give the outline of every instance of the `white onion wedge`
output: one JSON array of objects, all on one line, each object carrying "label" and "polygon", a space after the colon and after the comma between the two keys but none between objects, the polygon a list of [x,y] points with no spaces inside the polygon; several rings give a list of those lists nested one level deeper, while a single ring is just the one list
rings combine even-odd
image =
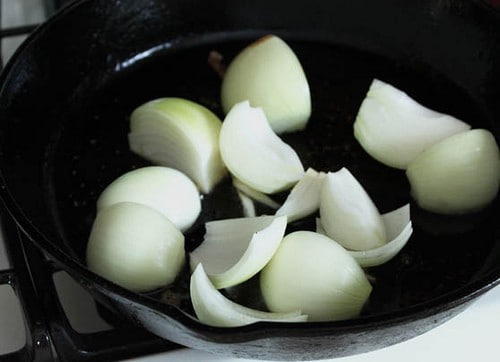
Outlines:
[{"label": "white onion wedge", "polygon": [[421,153],[409,166],[406,173],[411,186],[411,194],[419,206],[429,211],[444,214],[461,214],[478,211],[490,203],[498,194],[500,179],[500,163],[499,148],[493,135],[489,131],[482,129],[473,129],[450,137],[438,143]]},{"label": "white onion wedge", "polygon": [[229,65],[223,79],[221,94],[222,107],[226,113],[237,103],[247,100],[255,107],[261,107],[265,113],[273,130],[277,133],[296,131],[304,128],[311,114],[311,99],[309,87],[305,74],[297,57],[289,46],[279,37],[269,35],[258,40],[247,47],[238,54]]},{"label": "white onion wedge", "polygon": [[284,190],[293,186],[304,175],[304,168],[296,152],[276,135],[271,128],[262,109],[251,107],[248,100],[235,105],[229,112],[224,120],[220,133],[220,149],[223,161],[229,170],[235,177],[255,190],[268,194]]},{"label": "white onion wedge", "polygon": [[152,208],[141,204],[128,202],[121,202],[105,208],[98,212],[91,230],[87,247],[86,258],[89,269],[107,279],[125,288],[139,292],[149,291],[169,284],[175,280],[185,262],[184,235],[164,215]]},{"label": "white onion wedge", "polygon": [[318,172],[310,167],[306,172],[303,177],[293,188],[282,206],[277,211],[275,215],[280,216],[287,215],[289,223],[295,221],[311,214],[318,210],[320,202],[320,197],[323,181],[326,176],[325,172]]},{"label": "white onion wedge", "polygon": [[262,216],[251,218],[239,218],[213,221],[206,223],[206,233],[203,241],[200,246],[190,253],[190,265],[192,270],[200,263],[202,263],[211,281],[217,289],[230,287],[248,280],[260,271],[272,257],[279,246],[283,238],[287,222],[285,217]]},{"label": "white onion wedge", "polygon": [[[361,267],[371,267],[381,265],[390,260],[400,252],[402,248],[406,245],[411,236],[413,231],[410,216],[410,212],[409,203],[399,208],[387,213],[381,215],[385,225],[389,242],[379,247],[373,249],[361,251],[348,251],[351,256],[353,256]],[[316,219],[316,224],[317,228],[316,232],[324,234],[324,230],[322,227],[320,219]]]},{"label": "white onion wedge", "polygon": [[356,317],[360,312],[371,292],[372,288],[362,269],[354,259],[343,247],[326,236],[308,231],[297,231],[285,236],[278,250],[260,274],[260,284],[263,297],[269,310],[275,312],[281,312],[299,309],[303,313],[308,315],[308,320],[315,321],[340,320]]},{"label": "white onion wedge", "polygon": [[221,126],[221,121],[215,114],[200,104],[181,98],[160,98],[146,103],[135,109],[131,115],[130,122],[129,145],[131,150],[146,159],[156,164],[175,168],[187,174],[198,186],[202,192],[207,193],[225,176],[226,170],[221,158],[219,150],[219,134]]},{"label": "white onion wedge", "polygon": [[387,241],[387,236],[384,223],[380,214],[370,197],[362,186],[356,179],[346,168],[343,168],[336,172],[329,172],[324,180],[321,193],[320,210],[320,215],[322,224],[328,236],[348,249],[353,250],[369,250],[384,245]]},{"label": "white onion wedge", "polygon": [[190,288],[190,293],[191,299],[196,316],[203,323],[211,326],[222,327],[233,327],[245,325],[260,321],[289,322],[302,322],[307,320],[307,315],[302,315],[300,311],[294,311],[283,313],[275,313],[262,311],[249,308],[236,303],[227,298],[216,289],[213,285],[203,269],[203,265],[199,264],[194,271],[191,277]]},{"label": "white onion wedge", "polygon": [[451,116],[431,110],[418,103],[401,90],[379,80],[374,79],[368,92],[360,107],[354,125],[354,133],[355,137],[366,151],[374,158],[380,162],[389,166],[401,169],[405,169],[412,160],[421,152],[433,144],[445,138],[457,133],[469,130],[471,126]]},{"label": "white onion wedge", "polygon": [[199,191],[191,179],[181,172],[175,169],[159,166],[149,166],[140,168],[127,172],[116,179],[104,189],[97,201],[97,209],[100,210],[104,208],[120,202],[133,202],[140,203],[153,208],[162,213],[182,231],[186,230],[195,222],[201,211],[201,204]]}]

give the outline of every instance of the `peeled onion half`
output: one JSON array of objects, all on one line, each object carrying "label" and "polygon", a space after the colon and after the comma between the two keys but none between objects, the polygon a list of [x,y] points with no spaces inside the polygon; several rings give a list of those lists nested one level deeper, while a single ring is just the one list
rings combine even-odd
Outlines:
[{"label": "peeled onion half", "polygon": [[131,115],[130,120],[129,147],[132,151],[157,165],[172,167],[181,171],[190,177],[198,186],[202,192],[209,193],[212,189],[226,174],[226,170],[221,158],[219,150],[219,133],[221,126],[221,121],[216,115],[204,106],[186,99],[180,98],[168,97],[150,101],[136,108]]},{"label": "peeled onion half", "polygon": [[169,284],[175,280],[185,262],[184,236],[171,221],[162,214],[154,209],[142,204],[127,202],[121,202],[105,208],[98,212],[92,227],[87,246],[86,258],[89,269],[99,275],[125,288],[139,292],[149,291]]},{"label": "peeled onion half", "polygon": [[294,310],[300,310],[307,315],[309,321],[326,321],[346,319],[356,317],[360,312],[370,295],[372,288],[363,271],[354,258],[340,245],[326,236],[309,231],[298,231],[287,235],[283,240],[278,250],[270,261],[262,271],[260,277],[260,284],[263,297],[268,308],[274,312],[282,312]]},{"label": "peeled onion half", "polygon": [[489,131],[482,129],[473,129],[450,137],[427,149],[411,162],[406,172],[411,188],[411,194],[418,204],[423,208],[430,211],[443,214],[462,214],[480,210],[490,203],[498,194],[500,179],[500,163],[499,148],[493,135]]},{"label": "peeled onion half", "polygon": [[259,107],[263,109],[273,130],[277,133],[296,131],[304,128],[311,114],[311,100],[308,82],[299,60],[291,48],[279,37],[272,35],[268,35],[251,44],[238,54],[229,65],[223,79],[221,94],[222,106],[227,114],[235,104],[248,100],[253,107]]},{"label": "peeled onion half", "polygon": [[199,191],[191,179],[181,172],[175,169],[159,166],[150,166],[133,170],[123,174],[106,187],[97,200],[97,208],[100,210],[120,202],[134,202],[143,204],[153,208],[165,215],[171,221],[182,231],[186,230],[194,223],[201,211],[201,204]]}]

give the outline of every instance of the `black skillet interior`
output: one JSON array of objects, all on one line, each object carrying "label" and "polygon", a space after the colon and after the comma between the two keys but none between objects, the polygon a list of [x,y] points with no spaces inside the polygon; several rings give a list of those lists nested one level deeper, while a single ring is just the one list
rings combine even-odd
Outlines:
[{"label": "black skillet interior", "polygon": [[[49,206],[62,238],[73,253],[80,259],[84,258],[87,237],[95,214],[95,198],[113,179],[133,168],[149,164],[129,151],[127,142],[128,118],[133,108],[148,100],[164,96],[178,96],[197,101],[215,111],[223,118],[219,103],[220,79],[207,62],[209,52],[215,49],[229,59],[240,49],[261,34],[256,32],[244,40],[231,42],[218,41],[207,45],[197,45],[178,52],[166,50],[115,75],[89,94],[69,112],[70,123],[60,129],[53,147],[47,155],[49,171],[45,180]],[[415,71],[398,66],[385,59],[343,46],[333,46],[294,40],[288,41],[301,60],[309,79],[315,110],[306,131],[283,136],[299,153],[306,167],[313,167],[318,170],[334,171],[345,165],[367,188],[382,212],[389,211],[411,201],[404,172],[392,170],[376,162],[365,153],[353,137],[352,124],[360,103],[373,77],[387,80],[414,94],[423,94],[422,103],[448,110],[463,119],[472,119],[476,122],[481,111],[455,86],[438,75],[419,74]],[[489,235],[495,224],[491,219],[493,211],[488,210],[470,230],[456,232],[455,224],[449,235],[433,235],[415,219],[415,233],[408,248],[389,264],[371,271],[377,280],[377,286],[371,299],[370,312],[381,312],[412,305],[446,293],[465,284],[477,273],[496,240]],[[188,250],[192,250],[203,238],[204,222],[209,220],[242,216],[241,204],[228,179],[203,200],[203,213],[194,227],[186,233]],[[477,220],[475,216],[456,219],[458,225]],[[432,215],[417,210],[415,217],[422,215],[430,223],[434,222]],[[300,223],[294,228],[311,227],[312,225]]]},{"label": "black skillet interior", "polygon": [[[127,150],[128,116],[135,107],[148,100],[166,96],[184,97],[202,103],[223,118],[219,102],[220,78],[207,63],[208,52],[215,50],[222,54],[226,63],[246,44],[267,33],[279,34],[292,46],[303,65],[312,90],[313,113],[307,130],[283,137],[299,152],[305,166],[327,171],[348,167],[367,189],[383,213],[411,201],[404,172],[387,168],[370,158],[353,138],[352,125],[359,106],[373,78],[379,78],[402,89],[426,106],[456,116],[476,127],[488,128],[498,134],[499,107],[494,98],[500,82],[498,63],[500,27],[495,15],[474,2],[425,1],[405,4],[395,1],[313,1],[301,2],[259,0],[255,1],[120,1],[79,1],[37,32],[3,75],[0,95],[2,176],[8,190],[7,205],[41,248],[63,251],[65,260],[72,260],[74,272],[82,271],[87,237],[95,214],[95,201],[102,189],[115,178],[128,170],[149,164]],[[442,217],[425,212],[412,204],[414,233],[407,247],[392,261],[369,271],[375,278],[374,290],[363,316],[387,315],[449,295],[474,283],[480,286],[496,281],[500,274],[500,250],[497,199],[489,208],[477,214],[460,217]],[[204,199],[204,210],[197,223],[186,235],[187,247],[190,251],[202,240],[204,220],[242,215],[240,205],[228,182],[224,183]],[[186,293],[185,274],[169,292],[185,311],[191,312]],[[242,295],[240,302],[259,303]],[[296,227],[311,227],[307,223]]]}]

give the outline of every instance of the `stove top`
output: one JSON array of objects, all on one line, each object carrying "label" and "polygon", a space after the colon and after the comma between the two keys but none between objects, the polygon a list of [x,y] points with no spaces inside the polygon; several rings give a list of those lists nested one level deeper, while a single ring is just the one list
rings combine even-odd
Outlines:
[{"label": "stove top", "polygon": [[[89,361],[93,360],[120,361],[197,361],[240,362],[245,360],[218,356],[181,347],[158,338],[101,310],[89,295],[66,273],[58,269],[50,262],[30,243],[25,241],[11,220],[0,209],[0,220],[2,228],[0,235],[0,361]],[[349,362],[436,361],[451,360],[461,362],[476,360],[487,362],[497,361],[497,337],[500,333],[500,286],[486,294],[464,312],[442,325],[414,339],[377,351],[360,355],[328,360],[332,362]],[[4,64],[23,40],[34,28],[67,2],[63,0],[0,0],[1,23],[1,57]]]}]

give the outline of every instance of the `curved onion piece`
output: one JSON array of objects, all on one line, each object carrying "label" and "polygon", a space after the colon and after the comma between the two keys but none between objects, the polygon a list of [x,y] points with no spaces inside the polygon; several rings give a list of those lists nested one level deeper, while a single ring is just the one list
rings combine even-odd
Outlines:
[{"label": "curved onion piece", "polygon": [[138,292],[149,291],[169,284],[174,281],[184,264],[185,259],[184,242],[184,235],[164,215],[152,208],[141,204],[128,202],[121,202],[105,208],[98,212],[92,228],[87,246],[86,258],[89,269],[107,279],[125,288]]},{"label": "curved onion piece", "polygon": [[362,269],[354,259],[343,247],[326,236],[308,231],[297,231],[285,236],[278,250],[271,260],[261,272],[260,279],[261,291],[268,309],[274,312],[281,312],[299,309],[312,321],[338,320],[351,318],[358,315],[370,295],[372,288]]},{"label": "curved onion piece", "polygon": [[[379,247],[373,249],[360,251],[354,251],[348,250],[349,254],[354,257],[361,267],[371,267],[383,264],[390,260],[400,252],[402,248],[406,245],[413,231],[412,224],[410,218],[410,212],[409,203],[399,208],[388,213],[382,214],[382,218],[387,231],[389,242]],[[316,232],[322,234],[327,235],[319,218],[316,218]]]},{"label": "curved onion piece", "polygon": [[401,169],[405,169],[412,160],[421,152],[433,144],[451,135],[471,129],[469,125],[451,116],[433,111],[421,105],[400,90],[379,80],[374,79],[366,96],[360,107],[354,125],[354,133],[355,137],[366,151],[374,158],[380,162],[389,166]]},{"label": "curved onion piece", "polygon": [[362,267],[371,267],[381,265],[390,260],[400,252],[402,248],[406,245],[413,231],[411,223],[410,221],[399,235],[383,246],[373,249],[365,251],[349,251],[349,252],[359,264]]},{"label": "curved onion piece", "polygon": [[410,210],[409,203],[399,208],[384,214],[382,216],[386,229],[389,242],[382,246],[370,250],[362,251],[348,251],[357,261],[362,267],[368,267],[377,266],[385,263],[390,260],[401,251],[408,241],[413,231],[410,219]]},{"label": "curved onion piece", "polygon": [[219,134],[221,126],[221,121],[215,114],[200,104],[181,98],[160,98],[143,104],[133,111],[130,120],[129,147],[133,152],[156,164],[175,168],[187,174],[198,186],[202,192],[207,193],[225,176],[226,170],[221,158],[219,150]]},{"label": "curved onion piece", "polygon": [[387,241],[387,237],[384,223],[378,210],[369,196],[364,189],[350,172],[345,168],[333,173],[329,172],[324,180],[321,193],[320,210],[320,215],[322,224],[328,236],[348,249],[353,250],[369,250],[385,244]]},{"label": "curved onion piece", "polygon": [[224,120],[220,133],[220,149],[223,160],[229,170],[235,177],[255,190],[268,194],[284,190],[295,184],[304,175],[304,169],[298,156],[294,150],[280,139],[271,129],[262,109],[250,107],[249,101],[245,101],[237,104],[233,107]]},{"label": "curved onion piece", "polygon": [[175,169],[159,166],[150,166],[133,170],[122,175],[116,179],[104,189],[97,201],[97,209],[100,210],[111,205],[121,202],[133,202],[140,203],[153,208],[165,215],[171,221],[182,231],[186,230],[194,223],[201,211],[201,206],[200,195],[196,186],[186,175]]},{"label": "curved onion piece", "polygon": [[236,178],[233,178],[233,186],[239,191],[252,199],[260,203],[273,209],[277,209],[281,206],[279,204],[267,195],[252,188]]},{"label": "curved onion piece", "polygon": [[221,94],[222,107],[226,113],[237,103],[248,100],[252,106],[262,108],[266,115],[273,130],[277,133],[296,131],[304,128],[311,114],[311,97],[308,83],[300,62],[290,47],[281,39],[273,35],[269,35],[258,40],[247,47],[237,55],[229,65],[223,79]]},{"label": "curved onion piece", "polygon": [[307,320],[307,315],[302,315],[300,311],[295,311],[283,313],[274,313],[261,311],[245,307],[230,300],[218,291],[213,285],[203,269],[203,265],[199,264],[196,268],[191,277],[190,288],[190,294],[194,310],[199,320],[203,323],[211,326],[222,327],[232,327],[245,325],[260,321],[291,322],[301,322]]},{"label": "curved onion piece", "polygon": [[282,206],[277,211],[275,215],[278,216],[287,215],[289,223],[295,221],[311,214],[318,210],[320,202],[320,197],[323,181],[326,175],[324,172],[318,172],[311,168],[309,168],[306,172],[303,177],[293,188]]},{"label": "curved onion piece", "polygon": [[203,264],[211,281],[217,289],[230,287],[246,281],[256,274],[265,266],[277,249],[283,238],[287,222],[285,217],[262,216],[253,218],[239,218],[214,221],[206,223],[206,232],[204,240],[201,245],[190,254],[190,264],[192,271],[199,262]]},{"label": "curved onion piece", "polygon": [[237,193],[240,200],[243,211],[243,215],[246,217],[255,217],[258,215],[257,214],[254,202],[250,197],[240,191],[237,192]]},{"label": "curved onion piece", "polygon": [[489,131],[482,129],[473,129],[450,137],[438,143],[421,153],[409,166],[406,172],[411,188],[411,194],[420,207],[429,211],[444,214],[461,214],[478,211],[488,205],[498,194],[500,179],[500,167],[499,148],[493,135]]}]

